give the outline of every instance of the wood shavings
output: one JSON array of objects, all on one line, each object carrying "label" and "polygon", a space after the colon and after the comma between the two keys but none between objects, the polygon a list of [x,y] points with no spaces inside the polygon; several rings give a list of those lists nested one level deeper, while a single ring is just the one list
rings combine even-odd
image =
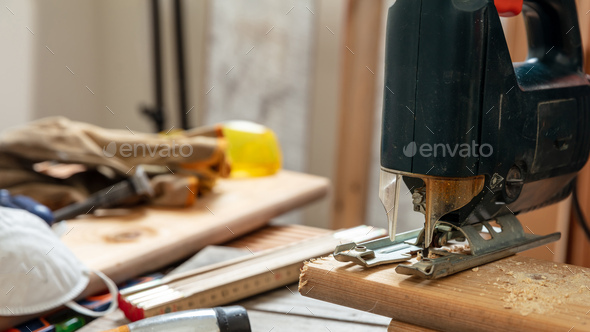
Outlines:
[{"label": "wood shavings", "polygon": [[464,244],[466,245],[450,245],[442,248],[448,252],[453,253],[465,254],[469,254],[470,252],[470,248],[469,244]]},{"label": "wood shavings", "polygon": [[298,289],[300,292],[302,288],[306,285],[308,281],[307,280],[303,280],[303,281],[299,283],[298,288]]},{"label": "wood shavings", "polygon": [[428,254],[428,258],[431,259],[433,259],[441,257],[441,256],[432,252],[429,252]]},{"label": "wood shavings", "polygon": [[497,278],[493,286],[506,291],[506,295],[502,297],[504,309],[517,310],[521,315],[526,316],[533,313],[546,315],[554,313],[556,308],[571,305],[586,305],[590,299],[590,291],[583,286],[590,284],[590,276],[583,273],[570,273],[564,264],[565,269],[556,269],[558,265],[553,265],[553,269],[542,269],[533,264],[527,264],[522,262],[504,261],[501,265],[496,263],[494,267],[500,270],[502,274]]}]

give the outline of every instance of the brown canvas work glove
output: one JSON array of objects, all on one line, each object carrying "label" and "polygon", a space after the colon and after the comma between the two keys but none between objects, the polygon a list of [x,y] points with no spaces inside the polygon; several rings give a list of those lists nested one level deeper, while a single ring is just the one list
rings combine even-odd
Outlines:
[{"label": "brown canvas work glove", "polygon": [[225,153],[225,142],[219,130],[213,127],[195,129],[169,135],[151,134],[103,128],[86,123],[71,121],[62,117],[53,117],[39,120],[20,127],[5,131],[0,137],[0,188],[8,189],[11,193],[29,196],[55,210],[69,204],[81,201],[94,192],[113,184],[133,174],[137,166],[141,165],[150,176],[155,195],[150,200],[150,204],[181,207],[191,205],[198,195],[211,190],[217,178],[229,176],[229,169]]}]

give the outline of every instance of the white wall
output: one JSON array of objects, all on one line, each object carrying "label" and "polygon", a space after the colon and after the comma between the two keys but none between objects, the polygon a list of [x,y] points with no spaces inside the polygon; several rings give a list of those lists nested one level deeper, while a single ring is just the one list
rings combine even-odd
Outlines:
[{"label": "white wall", "polygon": [[100,123],[102,118],[109,112],[101,106],[101,100],[104,96],[101,84],[99,63],[103,50],[99,42],[98,21],[98,2],[91,1],[55,0],[33,2],[36,10],[35,20],[37,26],[33,43],[32,64],[34,71],[33,85],[32,116],[37,118],[55,115],[62,115],[74,120],[84,121],[92,123]]},{"label": "white wall", "polygon": [[[234,119],[248,120],[263,124],[274,130],[281,144],[284,168],[304,172],[307,165],[309,134],[308,121],[309,117],[312,67],[312,55],[314,45],[313,24],[315,20],[315,6],[311,0],[298,0],[290,2],[270,0],[216,0],[210,2],[211,6],[209,31],[207,37],[207,52],[206,83],[201,94],[205,99],[205,123],[211,124]],[[281,219],[281,222],[300,223],[302,218],[296,213]]]},{"label": "white wall", "polygon": [[31,88],[33,80],[33,70],[32,61],[35,36],[27,30],[27,26],[33,31],[37,28],[34,19],[34,6],[28,1],[11,0],[3,2],[3,6],[0,7],[0,46],[2,50],[0,57],[0,131],[12,126],[25,122],[31,118],[32,102],[33,97]]},{"label": "white wall", "polygon": [[[150,2],[146,0],[106,0],[102,1],[82,0],[69,0],[19,1],[7,1],[7,8],[0,9],[0,41],[3,50],[0,65],[0,130],[37,118],[58,115],[107,127],[123,129],[127,126],[135,131],[153,131],[152,124],[139,112],[143,106],[151,106],[153,102],[152,44]],[[184,14],[188,74],[189,102],[193,105],[200,102],[190,94],[200,88],[201,83],[204,33],[206,1],[185,2]],[[161,1],[164,51],[165,83],[165,108],[168,114],[168,126],[178,125],[178,112],[176,102],[176,69],[173,64],[172,0]],[[199,105],[192,113],[193,124],[197,125],[202,109]]]}]

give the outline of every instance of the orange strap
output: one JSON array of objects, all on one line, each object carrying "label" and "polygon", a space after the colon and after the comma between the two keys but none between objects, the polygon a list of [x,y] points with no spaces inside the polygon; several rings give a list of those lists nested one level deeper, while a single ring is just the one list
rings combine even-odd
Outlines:
[{"label": "orange strap", "polygon": [[110,329],[102,332],[130,332],[128,325],[124,325],[114,329]]}]

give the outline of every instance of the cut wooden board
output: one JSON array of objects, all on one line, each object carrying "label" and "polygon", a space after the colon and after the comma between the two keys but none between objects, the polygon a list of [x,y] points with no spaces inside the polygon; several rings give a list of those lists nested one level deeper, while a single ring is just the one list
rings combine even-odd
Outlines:
[{"label": "cut wooden board", "polygon": [[438,331],[434,330],[402,322],[394,320],[391,320],[391,321],[388,327],[387,332],[436,332]]},{"label": "cut wooden board", "polygon": [[90,268],[100,270],[117,282],[121,282],[141,274],[163,267],[176,261],[188,257],[207,245],[222,243],[257,229],[264,225],[272,218],[320,198],[326,194],[329,186],[328,180],[320,177],[287,171],[282,171],[273,176],[245,179],[220,180],[213,192],[200,198],[190,209],[175,209],[147,207],[134,210],[132,214],[126,216],[81,218],[68,222],[69,232],[61,238],[80,260]]},{"label": "cut wooden board", "polygon": [[332,256],[307,263],[301,272],[299,292],[310,297],[386,316],[402,322],[442,331],[570,331],[590,331],[590,316],[586,314],[590,309],[590,269],[538,260],[520,256],[514,256],[438,280],[425,280],[395,273],[395,264],[366,268],[350,263],[338,262]]}]

